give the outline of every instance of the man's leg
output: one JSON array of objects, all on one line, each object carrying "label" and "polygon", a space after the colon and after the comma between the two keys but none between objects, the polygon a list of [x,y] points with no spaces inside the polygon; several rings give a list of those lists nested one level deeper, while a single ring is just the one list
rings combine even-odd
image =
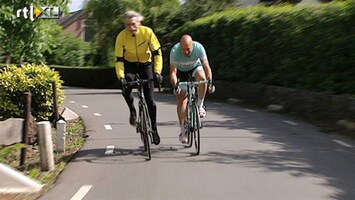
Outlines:
[{"label": "man's leg", "polygon": [[[198,94],[198,104],[200,111],[200,117],[205,117],[206,113],[206,112],[203,106],[206,92],[207,90],[207,84],[201,84],[199,85]],[[205,73],[203,69],[197,69],[195,72],[194,76],[197,81],[207,80],[206,79]]]},{"label": "man's leg", "polygon": [[[127,87],[122,93],[126,102],[128,106],[130,111],[130,115],[129,122],[132,126],[134,126],[136,121],[136,111],[134,105],[134,99],[132,93],[132,87]],[[126,81],[132,81],[132,77],[128,75],[129,76],[125,76]]]},{"label": "man's leg", "polygon": [[186,93],[187,92],[181,91],[177,98],[178,100],[177,111],[179,120],[179,124],[183,126],[186,121],[187,117],[187,103],[188,101]]},{"label": "man's leg", "polygon": [[177,96],[178,103],[177,107],[177,111],[179,120],[180,128],[181,132],[180,133],[179,140],[183,143],[187,143],[187,137],[186,133],[187,129],[186,125],[187,119],[187,105],[188,101],[187,94],[185,91],[181,91]]},{"label": "man's leg", "polygon": [[[143,89],[144,94],[147,105],[150,118],[152,127],[151,126],[152,129],[153,143],[157,145],[160,143],[160,139],[157,128],[156,121],[157,116],[156,113],[156,106],[154,98],[154,82],[150,82],[146,84],[144,84]],[[153,79],[153,75],[151,65],[150,66],[145,68],[145,74],[140,74],[141,78],[146,79]]]}]

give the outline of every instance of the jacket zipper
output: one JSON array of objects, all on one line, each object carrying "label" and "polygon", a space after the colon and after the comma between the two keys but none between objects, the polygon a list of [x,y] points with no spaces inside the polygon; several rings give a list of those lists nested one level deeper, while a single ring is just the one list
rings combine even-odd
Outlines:
[{"label": "jacket zipper", "polygon": [[137,64],[138,66],[139,60],[138,52],[137,39],[137,35],[135,38],[135,42],[136,54],[138,62]]}]

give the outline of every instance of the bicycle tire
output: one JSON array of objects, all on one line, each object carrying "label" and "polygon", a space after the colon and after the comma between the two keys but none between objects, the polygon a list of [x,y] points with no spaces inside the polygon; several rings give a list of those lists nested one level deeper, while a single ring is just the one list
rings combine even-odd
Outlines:
[{"label": "bicycle tire", "polygon": [[193,134],[190,135],[193,135],[194,144],[195,148],[195,155],[199,155],[200,151],[200,119],[198,106],[195,104],[193,107],[193,128]]},{"label": "bicycle tire", "polygon": [[150,121],[147,108],[146,106],[142,105],[140,112],[141,122],[141,136],[143,137],[143,141],[144,147],[145,152],[147,152],[148,160],[151,160],[151,158],[150,143],[149,132],[151,128],[150,125]]},{"label": "bicycle tire", "polygon": [[188,125],[187,130],[188,143],[187,147],[191,148],[193,144],[193,117],[194,113],[189,110],[192,110],[192,108],[191,106],[188,110],[187,125]]}]

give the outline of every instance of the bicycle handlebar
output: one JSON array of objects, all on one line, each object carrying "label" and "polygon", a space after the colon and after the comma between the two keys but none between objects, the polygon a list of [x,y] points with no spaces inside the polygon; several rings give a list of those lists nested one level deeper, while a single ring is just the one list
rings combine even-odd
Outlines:
[{"label": "bicycle handlebar", "polygon": [[149,82],[154,81],[154,79],[137,79],[137,80],[126,82],[123,83],[123,86],[138,86],[144,83],[148,83]]},{"label": "bicycle handlebar", "polygon": [[183,85],[186,85],[191,87],[192,86],[198,86],[200,84],[206,84],[207,82],[209,89],[207,90],[210,94],[215,92],[215,87],[212,83],[212,80],[203,80],[201,81],[190,81],[178,82],[176,88],[175,87],[175,91],[177,87],[178,88]]},{"label": "bicycle handlebar", "polygon": [[189,86],[193,85],[206,84],[206,83],[210,84],[213,82],[210,80],[204,80],[200,81],[189,81],[179,82],[178,81],[177,86],[184,85],[191,85]]}]

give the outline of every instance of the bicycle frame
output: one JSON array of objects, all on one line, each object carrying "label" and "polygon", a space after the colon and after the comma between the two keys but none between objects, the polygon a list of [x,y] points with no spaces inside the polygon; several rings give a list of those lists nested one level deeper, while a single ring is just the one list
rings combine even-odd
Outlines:
[{"label": "bicycle frame", "polygon": [[178,86],[186,85],[187,87],[188,101],[188,111],[187,115],[188,131],[189,145],[187,146],[191,147],[194,141],[196,153],[194,154],[199,155],[200,151],[200,129],[202,125],[200,118],[198,106],[197,104],[198,100],[198,86],[201,84],[205,84],[210,83],[210,80],[203,80],[201,81],[192,81],[180,82],[179,81]]},{"label": "bicycle frame", "polygon": [[150,143],[151,140],[152,142],[152,131],[151,122],[149,114],[147,105],[145,99],[143,89],[143,85],[152,81],[154,80],[144,80],[139,78],[139,76],[136,76],[137,80],[124,83],[123,88],[130,86],[132,87],[137,86],[139,99],[138,104],[139,112],[136,124],[136,133],[140,133],[142,142],[143,142],[144,146],[144,151],[146,151],[148,155],[148,160],[151,160]]}]

